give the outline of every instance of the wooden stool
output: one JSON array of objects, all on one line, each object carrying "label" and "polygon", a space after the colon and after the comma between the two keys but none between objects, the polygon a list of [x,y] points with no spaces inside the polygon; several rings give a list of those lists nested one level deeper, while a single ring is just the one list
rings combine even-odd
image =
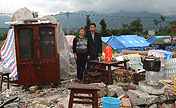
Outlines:
[{"label": "wooden stool", "polygon": [[103,80],[102,75],[102,73],[100,72],[87,72],[88,76],[89,75],[88,79],[88,83],[99,83],[103,81],[102,78]]},{"label": "wooden stool", "polygon": [[[69,106],[68,108],[72,108],[73,104],[73,103],[82,104],[92,104],[92,107],[94,108],[98,108],[98,100],[97,91],[101,90],[100,89],[99,87],[94,84],[95,85],[91,84],[69,84],[68,87],[68,89],[72,90],[71,91],[70,95]],[[84,96],[74,96],[75,93],[91,94],[92,94],[92,97]],[[91,102],[89,101],[90,102],[86,101],[74,101],[74,98],[84,99],[88,99],[92,100]]]},{"label": "wooden stool", "polygon": [[9,90],[9,77],[10,71],[9,70],[5,70],[7,71],[0,72],[0,91],[2,91],[2,86],[3,82],[7,82],[7,87]]}]

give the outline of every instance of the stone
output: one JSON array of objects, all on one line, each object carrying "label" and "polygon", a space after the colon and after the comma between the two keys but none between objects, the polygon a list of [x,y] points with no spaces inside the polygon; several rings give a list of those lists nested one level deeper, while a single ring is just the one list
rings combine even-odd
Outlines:
[{"label": "stone", "polygon": [[47,94],[44,92],[42,92],[38,95],[41,97],[42,97]]},{"label": "stone", "polygon": [[113,81],[113,85],[117,85],[117,83],[114,79]]},{"label": "stone", "polygon": [[38,86],[33,86],[29,88],[29,92],[30,90],[32,93],[36,93],[35,92],[38,88]]},{"label": "stone", "polygon": [[107,91],[107,96],[110,97],[115,95],[115,93],[116,85],[108,85],[106,89]]},{"label": "stone", "polygon": [[33,19],[33,16],[31,11],[25,7],[23,8],[21,8],[16,11],[11,18],[12,23],[13,22],[19,20],[32,19]]},{"label": "stone", "polygon": [[157,103],[161,101],[159,96],[155,95],[150,95],[150,99],[146,101],[148,101],[148,103],[152,104],[153,103]]},{"label": "stone", "polygon": [[161,95],[159,96],[160,100],[161,103],[167,100],[167,97],[165,95]]},{"label": "stone", "polygon": [[105,88],[105,84],[103,83],[90,83],[93,84],[97,84],[100,89],[101,90],[97,92],[98,97],[100,97],[100,98],[105,96],[106,93]]},{"label": "stone", "polygon": [[148,108],[158,108],[157,105],[158,104],[153,104]]},{"label": "stone", "polygon": [[142,91],[150,94],[161,95],[159,94],[164,94],[165,90],[165,86],[162,84],[160,82],[158,86],[150,85],[142,81],[140,81],[139,84],[139,86],[138,86],[141,91],[142,89]]},{"label": "stone", "polygon": [[166,108],[170,108],[167,104],[163,103],[161,107]]},{"label": "stone", "polygon": [[107,88],[107,93],[108,97],[114,96],[116,93],[117,96],[126,95],[126,92],[122,89],[123,88],[117,85],[108,85]]},{"label": "stone", "polygon": [[36,90],[35,95],[38,95],[41,91],[42,90]]},{"label": "stone", "polygon": [[116,93],[117,92],[115,92],[118,86],[116,85],[108,85],[106,91],[107,89],[107,96],[110,97],[114,96]]},{"label": "stone", "polygon": [[57,23],[56,19],[52,16],[51,15],[47,15],[40,18],[47,20],[48,20],[53,24],[57,24]]},{"label": "stone", "polygon": [[117,96],[126,95],[126,92],[121,88],[123,87],[117,86],[116,87],[115,92]]},{"label": "stone", "polygon": [[128,90],[127,94],[129,97],[131,101],[132,105],[146,105],[144,104],[149,105],[152,103],[150,102],[151,100],[150,101],[151,96],[147,93],[143,93],[142,91],[136,90]]}]

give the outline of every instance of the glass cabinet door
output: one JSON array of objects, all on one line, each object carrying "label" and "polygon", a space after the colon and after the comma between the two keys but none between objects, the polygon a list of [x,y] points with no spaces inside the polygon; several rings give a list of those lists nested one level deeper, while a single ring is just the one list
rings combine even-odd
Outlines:
[{"label": "glass cabinet door", "polygon": [[39,28],[40,43],[40,58],[55,58],[55,28],[53,27],[41,27],[43,28]]},{"label": "glass cabinet door", "polygon": [[19,51],[20,59],[33,59],[34,57],[34,50],[33,46],[34,48],[33,41],[33,28],[20,28],[18,30],[17,28],[18,40]]}]

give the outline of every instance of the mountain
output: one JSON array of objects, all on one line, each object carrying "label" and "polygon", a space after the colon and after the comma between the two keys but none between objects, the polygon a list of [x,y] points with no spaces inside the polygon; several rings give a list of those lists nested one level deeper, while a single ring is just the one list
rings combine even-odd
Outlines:
[{"label": "mountain", "polygon": [[10,25],[6,25],[5,22],[10,21],[10,17],[6,15],[0,15],[0,28],[8,28],[9,26]]},{"label": "mountain", "polygon": [[[121,28],[123,24],[130,24],[130,23],[138,18],[140,18],[144,29],[156,29],[156,27],[153,23],[154,18],[159,20],[161,15],[163,14],[157,13],[151,13],[144,10],[145,11],[137,12],[129,12],[122,10],[120,12],[114,13],[97,13],[93,11],[89,11],[81,10],[82,11],[74,12],[69,14],[69,30],[71,31],[75,31],[79,29],[81,27],[85,27],[86,23],[86,16],[89,15],[90,21],[96,23],[97,25],[97,29],[100,29],[101,27],[99,23],[101,19],[104,19],[107,25],[107,28],[111,29],[112,28]],[[59,20],[59,21],[62,25],[64,31],[66,31],[67,27],[67,17],[66,13],[62,12],[58,13],[60,14],[52,15],[52,16]],[[10,17],[6,15],[0,15],[0,28],[8,28],[9,26],[10,25],[6,25],[5,22],[10,21]],[[171,15],[169,16],[164,16],[166,17],[166,21],[171,21],[176,19],[176,15]],[[163,23],[165,24],[161,24],[162,26],[167,25],[167,23]]]},{"label": "mountain", "polygon": [[4,35],[2,34],[7,34],[8,30],[8,29],[10,25],[6,25],[5,22],[10,21],[10,17],[6,15],[0,15],[0,36]]},{"label": "mountain", "polygon": [[[162,14],[158,13],[151,13],[146,11],[136,12],[128,12],[123,10],[117,13],[105,13],[107,14],[101,13],[97,13],[93,11],[88,12],[83,10],[83,11],[74,12],[70,14],[69,15],[69,27],[70,31],[73,30],[78,30],[78,28],[83,27],[85,27],[86,23],[86,15],[90,15],[89,17],[91,21],[97,24],[97,29],[101,29],[99,28],[101,27],[99,23],[101,19],[104,19],[107,25],[107,28],[121,28],[123,24],[130,24],[130,23],[138,18],[140,18],[144,29],[155,29],[156,27],[154,24],[153,20],[156,19],[158,19],[159,20],[161,16],[163,16]],[[67,26],[67,17],[65,13],[61,12],[59,14],[53,15],[56,19],[59,19],[59,21],[62,25],[64,30],[66,30]],[[165,16],[167,21],[175,20],[176,16],[172,15],[174,16]],[[164,26],[169,25],[166,23],[160,25]]]}]

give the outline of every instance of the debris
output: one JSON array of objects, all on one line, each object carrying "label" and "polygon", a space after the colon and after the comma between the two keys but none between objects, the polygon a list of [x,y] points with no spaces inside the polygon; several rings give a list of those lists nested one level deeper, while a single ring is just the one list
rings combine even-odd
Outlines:
[{"label": "debris", "polygon": [[124,94],[120,96],[119,95],[118,99],[126,98],[126,96]]},{"label": "debris", "polygon": [[33,93],[35,93],[35,92],[38,88],[38,86],[33,86],[28,89]]},{"label": "debris", "polygon": [[165,86],[163,84],[159,83],[159,85],[155,86],[157,85],[152,85],[145,83],[147,82],[141,81],[139,82],[139,86],[138,86],[140,90],[144,91],[145,92],[150,94],[154,94],[159,95],[160,93],[160,95],[164,93],[165,91]]},{"label": "debris", "polygon": [[122,106],[126,108],[132,108],[131,103],[129,98],[122,98]]},{"label": "debris", "polygon": [[47,94],[44,92],[42,92],[38,95],[41,97]]},{"label": "debris", "polygon": [[3,103],[0,105],[0,108],[5,107],[3,106],[11,102],[12,101],[16,100],[18,97],[13,97],[7,100]]},{"label": "debris", "polygon": [[37,90],[35,93],[35,95],[38,95],[41,91],[42,90]]},{"label": "debris", "polygon": [[40,102],[44,105],[47,105],[49,108],[50,104],[50,103],[46,101],[45,101]]}]

